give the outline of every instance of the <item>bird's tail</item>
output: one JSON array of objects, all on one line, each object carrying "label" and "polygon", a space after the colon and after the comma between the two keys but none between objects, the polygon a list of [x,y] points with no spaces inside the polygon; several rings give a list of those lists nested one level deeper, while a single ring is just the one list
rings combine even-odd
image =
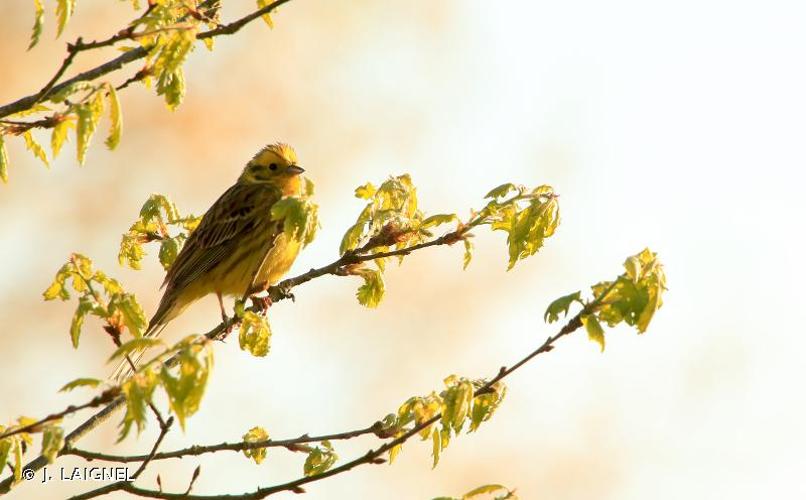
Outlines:
[{"label": "bird's tail", "polygon": [[[157,311],[151,319],[148,328],[142,337],[158,337],[171,319],[176,316],[177,312],[173,311],[176,309],[174,302],[162,300]],[[133,374],[135,370],[139,367],[140,361],[145,353],[145,349],[136,350],[120,361],[110,378],[115,384],[120,384]],[[131,360],[131,365],[128,360]]]}]

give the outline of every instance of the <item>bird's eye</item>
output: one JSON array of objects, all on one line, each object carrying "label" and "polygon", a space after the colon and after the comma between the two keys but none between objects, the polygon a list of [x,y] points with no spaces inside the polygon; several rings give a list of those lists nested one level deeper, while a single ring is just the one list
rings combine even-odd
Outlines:
[{"label": "bird's eye", "polygon": [[278,166],[276,163],[272,163],[269,165],[269,169],[273,171],[276,170],[277,170]]}]

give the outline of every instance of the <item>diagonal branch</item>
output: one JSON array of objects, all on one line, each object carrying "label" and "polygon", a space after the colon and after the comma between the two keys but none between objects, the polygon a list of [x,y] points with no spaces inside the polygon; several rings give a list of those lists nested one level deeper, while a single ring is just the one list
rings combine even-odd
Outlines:
[{"label": "diagonal branch", "polygon": [[195,445],[187,448],[166,452],[157,453],[153,455],[134,455],[130,456],[105,454],[74,448],[66,448],[62,454],[78,456],[87,460],[98,460],[123,463],[141,462],[148,459],[155,460],[160,460],[190,456],[195,456],[223,451],[244,451],[254,449],[277,447],[283,447],[295,451],[310,451],[310,449],[301,447],[302,444],[325,441],[347,440],[372,433],[381,438],[389,437],[385,433],[381,422],[377,422],[368,427],[352,431],[316,436],[305,435],[295,438],[280,440],[272,439],[250,442],[245,441],[232,443],[223,443],[212,445]]},{"label": "diagonal branch", "polygon": [[[68,44],[68,54],[56,73],[40,91],[7,104],[0,107],[0,118],[29,109],[38,103],[46,99],[48,95],[54,94],[75,83],[85,81],[91,81],[109,73],[115,71],[132,62],[141,59],[147,55],[151,47],[138,47],[122,54],[107,62],[79,74],[60,83],[57,83],[72,63],[74,58],[79,52],[109,46],[119,41],[132,38],[135,34],[127,29],[102,41],[85,43],[79,38],[74,44]],[[246,25],[265,14],[269,14],[275,9],[292,0],[277,0],[233,22],[196,34],[197,41],[219,36],[234,34]]]},{"label": "diagonal branch", "polygon": [[[326,275],[347,275],[345,267],[359,263],[391,256],[404,255],[429,247],[452,244],[462,239],[466,234],[470,226],[468,225],[429,241],[407,248],[380,253],[369,253],[374,246],[381,246],[384,242],[370,242],[362,248],[346,253],[332,263],[285,280],[271,287],[267,291],[273,302],[294,297],[290,292],[294,287]],[[64,445],[59,455],[65,454],[75,443],[110,417],[112,413],[125,403],[125,398],[115,394],[104,408],[81,424],[65,437]],[[239,324],[240,318],[234,316],[216,326],[204,335],[209,339],[218,338],[223,332]],[[87,405],[73,406],[42,421],[51,421],[75,413],[79,410],[103,404]],[[48,464],[44,456],[40,455],[29,462],[25,467],[36,472]],[[10,491],[13,485],[13,477],[9,477],[0,482],[0,494]],[[164,362],[167,367],[173,367],[178,361],[177,355]],[[4,437],[24,431],[12,430],[0,437]],[[248,309],[258,313],[258,308],[254,306]],[[119,390],[119,386],[109,390]]]},{"label": "diagonal branch", "polygon": [[[440,421],[441,413],[414,426],[402,435],[342,465],[313,476],[306,476],[274,486],[259,488],[252,492],[240,494],[214,495],[190,495],[186,493],[170,493],[142,488],[131,482],[122,481],[108,485],[116,491],[124,491],[138,496],[161,499],[214,500],[226,499],[233,500],[255,500],[286,491],[297,493],[304,493],[302,486],[347,472],[361,465],[386,463],[384,455],[395,447],[401,445],[424,429]],[[582,324],[581,318],[599,304],[595,301],[586,306],[553,336],[548,337],[539,347],[508,368],[502,366],[497,375],[475,391],[474,397],[490,392],[494,384],[506,377],[537,356],[552,350],[556,341],[580,328]]]}]

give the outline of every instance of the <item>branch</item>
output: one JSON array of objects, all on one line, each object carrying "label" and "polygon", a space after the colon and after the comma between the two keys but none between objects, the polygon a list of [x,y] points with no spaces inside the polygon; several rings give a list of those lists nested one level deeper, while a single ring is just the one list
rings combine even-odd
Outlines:
[{"label": "branch", "polygon": [[[148,465],[154,458],[157,453],[157,451],[165,436],[169,431],[174,421],[172,416],[166,422],[156,407],[152,404],[150,406],[160,425],[160,432],[150,452],[145,458],[140,466],[131,476],[132,481],[136,480],[144,471]],[[94,498],[121,489],[119,481],[90,491],[76,496],[72,497],[73,500],[78,500]]]},{"label": "branch", "polygon": [[368,427],[352,431],[316,436],[303,435],[297,438],[280,440],[272,439],[250,442],[245,441],[232,443],[223,443],[212,445],[197,445],[174,451],[158,453],[154,455],[135,455],[131,456],[104,454],[75,448],[64,448],[62,455],[73,455],[81,457],[87,460],[97,460],[124,463],[140,462],[146,460],[160,460],[190,456],[195,456],[222,451],[242,451],[261,448],[282,447],[295,451],[310,451],[307,447],[303,448],[299,445],[313,442],[345,440],[369,434],[374,434],[379,437],[386,437],[381,422],[377,422]]},{"label": "branch", "polygon": [[[416,425],[402,435],[359,457],[338,467],[334,468],[313,476],[305,476],[292,481],[269,487],[259,488],[253,492],[233,495],[191,495],[187,493],[170,493],[137,487],[131,482],[121,481],[108,486],[116,486],[113,491],[125,491],[134,495],[160,499],[215,500],[254,500],[261,499],[279,492],[288,491],[296,493],[304,493],[303,485],[322,480],[348,471],[358,466],[369,464],[379,464],[387,462],[382,456],[396,446],[401,445],[424,429],[438,422],[442,417],[441,413]],[[540,346],[510,367],[503,367],[499,370],[498,374],[474,392],[474,397],[490,392],[494,384],[506,377],[540,354],[553,350],[555,341],[582,327],[582,316],[589,313],[599,302],[594,301],[576,315],[556,334],[547,338]],[[73,497],[75,499],[88,497]]]},{"label": "branch", "polygon": [[119,388],[115,387],[105,391],[88,402],[77,406],[73,405],[68,406],[65,410],[51,414],[33,423],[23,426],[13,428],[0,434],[0,440],[4,439],[11,436],[23,433],[39,432],[44,425],[60,420],[64,417],[85,409],[100,406],[115,401],[119,393]]},{"label": "branch", "polygon": [[[0,118],[22,111],[27,110],[46,99],[48,95],[59,92],[68,86],[77,82],[93,80],[121,68],[127,64],[145,57],[148,53],[151,47],[138,47],[124,53],[109,61],[57,84],[58,80],[62,77],[78,53],[87,50],[103,47],[110,46],[119,41],[137,36],[132,31],[125,29],[120,32],[100,42],[83,43],[80,37],[74,44],[68,44],[68,54],[56,73],[40,91],[0,107]],[[195,39],[200,40],[219,36],[234,34],[247,24],[264,15],[270,13],[278,7],[291,0],[278,0],[244,17],[225,25],[197,34]]]},{"label": "branch", "polygon": [[[353,264],[396,255],[406,255],[414,251],[433,246],[448,245],[460,240],[469,229],[469,225],[464,228],[458,229],[433,240],[403,249],[380,253],[365,253],[384,242],[369,242],[361,248],[347,253],[335,261],[323,267],[312,269],[305,273],[285,280],[276,285],[270,287],[267,291],[273,302],[294,297],[290,292],[294,287],[325,275],[346,275],[345,267]],[[125,403],[125,398],[114,392],[113,399],[94,404],[96,398],[84,405],[76,407],[72,406],[61,412],[45,418],[41,422],[55,420],[80,410],[108,402],[107,406],[84,422],[65,437],[65,443],[59,455],[67,454],[67,451],[73,449],[73,444],[93,430],[111,416],[111,414]],[[216,339],[224,332],[240,324],[240,319],[236,315],[223,322],[206,333],[205,338]],[[47,460],[41,455],[27,463],[25,467],[36,472],[47,465]],[[12,488],[13,475],[0,482],[0,494],[8,492]],[[165,365],[170,368],[178,362],[178,356],[174,356],[165,361]],[[257,312],[261,309],[253,305],[249,310]],[[119,386],[106,391],[119,391]],[[26,431],[14,429],[13,434]]]}]

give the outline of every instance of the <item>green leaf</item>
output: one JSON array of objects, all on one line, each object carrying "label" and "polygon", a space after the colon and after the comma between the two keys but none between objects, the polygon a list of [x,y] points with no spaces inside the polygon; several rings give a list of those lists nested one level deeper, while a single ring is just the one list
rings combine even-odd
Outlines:
[{"label": "green leaf", "polygon": [[[261,15],[261,17],[270,29],[273,29],[274,27],[273,21],[269,12],[268,12]],[[257,0],[257,5],[258,9],[262,9],[267,6],[273,2],[270,0]]]},{"label": "green leaf", "polygon": [[363,222],[358,222],[347,230],[344,235],[340,245],[340,255],[344,255],[348,251],[356,249],[361,240],[364,230],[366,224]]},{"label": "green leaf", "polygon": [[56,125],[53,129],[51,137],[51,146],[53,158],[55,158],[59,153],[64,143],[68,136],[68,132],[70,128],[75,126],[70,119],[65,118]]},{"label": "green leaf", "polygon": [[82,296],[72,318],[70,330],[71,341],[74,348],[77,348],[79,344],[79,339],[84,320],[86,315],[93,310],[94,304],[91,298],[87,296]]},{"label": "green leaf", "polygon": [[559,320],[560,313],[563,313],[564,317],[567,317],[571,305],[575,302],[585,305],[581,298],[581,291],[577,291],[577,292],[563,296],[555,300],[548,306],[544,315],[544,322],[552,323]]},{"label": "green leaf", "polygon": [[43,29],[44,17],[44,7],[41,0],[34,0],[35,10],[35,21],[34,25],[32,29],[32,33],[30,43],[27,50],[29,50],[36,46],[39,41]]},{"label": "green leaf", "polygon": [[64,430],[60,426],[52,425],[45,428],[42,439],[42,448],[41,455],[46,458],[47,462],[52,465],[64,445]]},{"label": "green leaf", "polygon": [[[180,250],[178,242],[176,238],[169,238],[162,240],[160,245],[159,256],[159,262],[167,272],[175,260]],[[139,247],[141,251],[142,253],[142,247]]]},{"label": "green leaf", "polygon": [[140,212],[140,216],[143,220],[148,221],[157,220],[163,222],[172,222],[179,219],[179,213],[174,203],[164,195],[154,193],[148,198],[141,208]]},{"label": "green leaf", "polygon": [[[132,426],[136,425],[139,433],[144,429],[147,418],[147,406],[151,401],[154,390],[158,382],[157,376],[153,370],[147,369],[134,374],[124,382],[121,388],[122,393],[126,399],[127,407],[126,413],[121,424],[121,430],[118,438],[118,442],[123,441],[130,431]],[[136,339],[128,343],[146,340],[155,340],[153,339]]]},{"label": "green leaf", "polygon": [[355,195],[357,198],[370,200],[374,196],[378,189],[371,183],[369,182],[365,184],[356,188],[355,191]]},{"label": "green leaf", "polygon": [[[245,434],[243,436],[243,441],[252,443],[255,442],[261,442],[269,440],[269,435],[267,431],[261,427],[257,426],[251,429]],[[243,450],[245,456],[254,460],[256,464],[260,464],[265,459],[267,452],[267,448],[255,448]]]},{"label": "green leaf", "polygon": [[385,287],[382,275],[380,271],[365,268],[359,271],[360,276],[364,279],[364,284],[358,290],[356,295],[359,303],[367,307],[374,308],[378,306],[382,299],[385,292]]},{"label": "green leaf", "polygon": [[113,296],[110,301],[109,306],[110,315],[120,311],[123,322],[135,338],[139,338],[147,327],[147,321],[143,310],[133,294],[125,293],[121,293]]},{"label": "green leaf", "polygon": [[0,134],[0,178],[4,183],[8,183],[8,158],[4,139],[2,134]]},{"label": "green leaf", "polygon": [[66,384],[58,392],[67,392],[71,391],[76,388],[81,387],[89,387],[94,388],[100,385],[103,381],[99,379],[91,378],[77,378]]},{"label": "green leaf", "polygon": [[[477,430],[482,423],[490,419],[502,402],[506,394],[506,386],[500,381],[491,386],[491,392],[487,392],[474,397],[470,417],[470,423],[469,432],[473,432]],[[481,386],[483,381],[479,381],[479,387]]]},{"label": "green leaf", "polygon": [[271,330],[267,320],[263,317],[258,315],[252,311],[246,311],[241,322],[239,334],[239,344],[242,350],[250,352],[253,356],[264,357],[269,353],[270,347]]},{"label": "green leaf", "polygon": [[422,228],[426,228],[448,223],[459,220],[456,214],[436,214],[438,215],[433,215],[423,220],[420,226]]},{"label": "green leaf", "polygon": [[599,344],[602,352],[605,350],[605,342],[604,331],[597,318],[593,315],[586,315],[581,318],[582,322],[586,329],[589,339]]},{"label": "green leaf", "polygon": [[435,428],[432,433],[432,455],[433,459],[432,468],[435,468],[438,464],[442,448],[441,443],[442,445],[440,434]]},{"label": "green leaf", "polygon": [[[13,437],[11,437],[0,440],[0,474],[2,474],[8,460],[8,456],[15,441]],[[0,426],[0,433],[6,431],[5,427]]]},{"label": "green leaf", "polygon": [[518,187],[511,183],[505,183],[493,189],[485,195],[484,199],[496,199],[505,197],[508,194],[513,191],[518,191]]},{"label": "green leaf", "polygon": [[75,0],[57,0],[57,4],[56,13],[58,21],[57,28],[57,38],[61,35],[75,8]]},{"label": "green leaf", "polygon": [[329,441],[326,440],[321,443],[323,445],[314,448],[310,451],[305,461],[303,470],[306,477],[314,476],[325,472],[331,468],[339,458]]},{"label": "green leaf", "polygon": [[271,214],[272,220],[282,220],[286,237],[302,242],[306,245],[312,241],[318,226],[318,206],[311,202],[295,197],[286,197],[273,204],[271,208]]},{"label": "green leaf", "polygon": [[119,101],[116,92],[115,88],[112,84],[107,84],[106,87],[108,94],[108,98],[110,113],[110,119],[111,125],[108,137],[105,141],[106,146],[111,150],[115,149],[119,143],[121,134],[122,125],[122,121]]},{"label": "green leaf", "polygon": [[92,137],[96,130],[98,122],[103,111],[103,92],[96,91],[95,96],[86,103],[76,106],[75,110],[78,117],[76,136],[77,134],[77,158],[80,164],[84,163],[85,157]]},{"label": "green leaf", "polygon": [[472,500],[480,496],[485,495],[496,493],[509,493],[509,490],[505,487],[501,485],[497,484],[488,484],[486,485],[480,486],[464,494],[461,500]]},{"label": "green leaf", "polygon": [[472,256],[473,245],[469,238],[465,237],[463,240],[465,250],[463,260],[463,270],[467,268],[471,262]]},{"label": "green leaf", "polygon": [[66,280],[70,277],[71,264],[67,263],[60,268],[56,275],[52,284],[43,292],[43,296],[46,301],[52,300],[59,298],[63,301],[68,300],[70,296],[69,292],[65,285]]},{"label": "green leaf", "polygon": [[149,337],[139,337],[141,338],[136,338],[124,343],[112,354],[108,360],[108,362],[121,358],[132,353],[141,351],[150,348],[158,346],[164,346],[164,342],[158,339]]},{"label": "green leaf", "polygon": [[40,144],[34,139],[32,134],[30,130],[24,132],[23,136],[26,144],[26,148],[34,154],[34,156],[41,160],[45,165],[47,167],[49,167],[49,162],[46,154],[44,150]]},{"label": "green leaf", "polygon": [[178,366],[175,370],[177,375],[173,375],[173,370],[163,365],[160,375],[163,385],[168,396],[170,406],[179,421],[181,428],[185,429],[186,419],[198,411],[213,365],[212,351],[206,344],[202,344],[192,341],[198,336],[192,336],[182,342],[185,344],[178,354]]}]

